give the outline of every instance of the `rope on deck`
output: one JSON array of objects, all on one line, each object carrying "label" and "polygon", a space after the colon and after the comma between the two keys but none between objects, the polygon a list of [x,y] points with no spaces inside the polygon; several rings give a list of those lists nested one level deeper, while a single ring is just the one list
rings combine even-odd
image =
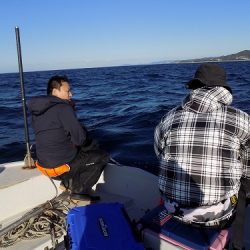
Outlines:
[{"label": "rope on deck", "polygon": [[39,214],[35,216],[30,218],[26,221],[20,224],[13,229],[9,231],[4,235],[0,237],[0,248],[6,248],[11,246],[22,240],[30,240],[46,236],[47,235],[53,235],[54,240],[59,239],[62,235],[66,234],[66,216],[68,212],[70,203],[69,197],[65,198],[61,199],[55,199],[44,204],[45,209]]}]

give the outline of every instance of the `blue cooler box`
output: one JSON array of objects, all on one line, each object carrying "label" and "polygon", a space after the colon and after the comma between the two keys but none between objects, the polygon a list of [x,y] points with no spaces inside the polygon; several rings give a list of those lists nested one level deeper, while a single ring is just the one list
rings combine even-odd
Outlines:
[{"label": "blue cooler box", "polygon": [[[168,214],[164,206],[161,205],[152,210],[144,216],[141,220],[142,233],[144,238],[144,242],[149,242],[149,244],[159,244],[159,240],[161,240],[161,244],[164,244],[170,248],[168,249],[188,249],[203,250],[208,249],[212,250],[223,249],[227,243],[229,239],[229,231],[225,230],[201,228],[194,227],[181,223]],[[151,245],[150,247],[156,247]],[[176,245],[176,248],[172,247]],[[146,244],[147,248],[149,246]]]},{"label": "blue cooler box", "polygon": [[76,207],[70,210],[67,216],[68,234],[70,249],[75,250],[143,250],[144,248],[142,244],[138,243],[135,239],[130,225],[123,210],[124,208],[122,204],[118,203],[102,203],[98,204],[93,204],[85,206],[80,207]]}]

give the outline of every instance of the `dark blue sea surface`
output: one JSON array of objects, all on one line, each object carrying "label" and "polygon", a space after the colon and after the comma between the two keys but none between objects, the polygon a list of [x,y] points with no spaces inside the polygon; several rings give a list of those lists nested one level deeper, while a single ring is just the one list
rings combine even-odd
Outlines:
[{"label": "dark blue sea surface", "polygon": [[[163,65],[149,65],[80,69],[50,71],[28,72],[24,73],[25,90],[27,100],[34,96],[45,95],[47,82],[50,77],[57,74],[67,75],[70,80],[79,120],[86,125],[92,136],[100,141],[101,147],[110,153],[111,157],[122,164],[143,168],[156,174],[158,164],[153,147],[153,137],[154,129],[162,116],[172,108],[180,103],[189,91],[185,87],[185,83],[193,77],[195,71],[199,64],[165,64]],[[0,74],[1,93],[0,98],[0,163],[23,160],[26,150],[24,135],[22,107],[19,74],[15,73]],[[228,82],[232,89],[234,98],[233,105],[245,111],[250,114],[250,62],[227,62],[222,64],[228,73]],[[31,125],[29,129],[31,144],[34,144],[34,136]]]}]

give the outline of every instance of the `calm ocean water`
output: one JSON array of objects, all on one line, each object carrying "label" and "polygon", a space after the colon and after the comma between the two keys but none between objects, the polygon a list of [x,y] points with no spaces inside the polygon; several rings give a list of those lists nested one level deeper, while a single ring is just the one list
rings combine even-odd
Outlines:
[{"label": "calm ocean water", "polygon": [[[115,67],[50,71],[28,72],[24,74],[26,96],[27,100],[33,96],[46,94],[46,85],[49,78],[56,74],[67,75],[70,79],[73,92],[73,98],[76,102],[77,114],[80,121],[86,125],[92,136],[99,140],[102,147],[117,161],[123,164],[139,167],[155,173],[157,169],[158,163],[153,150],[153,132],[162,115],[181,102],[188,92],[183,85],[193,76],[198,64],[167,64],[163,65],[150,65]],[[19,74],[0,74],[1,91],[0,100],[0,163],[23,160],[26,149],[24,135]],[[228,83],[232,87],[234,99],[233,105],[245,111],[250,115],[250,62],[230,62],[222,63],[228,74]],[[31,125],[29,129],[31,144],[35,143]]]}]

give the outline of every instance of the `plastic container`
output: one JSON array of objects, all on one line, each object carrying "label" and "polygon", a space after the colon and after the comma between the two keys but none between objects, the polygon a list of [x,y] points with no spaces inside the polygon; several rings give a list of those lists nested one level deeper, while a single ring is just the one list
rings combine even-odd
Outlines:
[{"label": "plastic container", "polygon": [[122,204],[118,203],[101,203],[99,204],[93,204],[74,208],[70,210],[67,216],[67,221],[68,227],[67,231],[70,244],[70,249],[75,250],[138,250],[144,250],[144,246],[136,241],[130,224],[124,213],[124,208]]}]

